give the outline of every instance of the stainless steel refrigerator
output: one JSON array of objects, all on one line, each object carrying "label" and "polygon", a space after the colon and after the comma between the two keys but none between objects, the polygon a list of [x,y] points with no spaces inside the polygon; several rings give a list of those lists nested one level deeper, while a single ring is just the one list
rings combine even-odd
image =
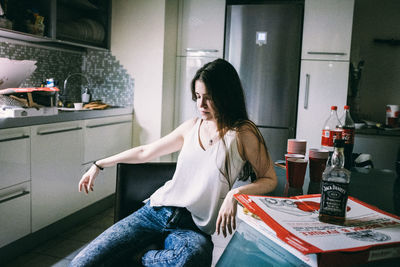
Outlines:
[{"label": "stainless steel refrigerator", "polygon": [[[262,4],[231,4],[227,1],[227,8],[225,46],[224,56],[237,70],[241,79],[245,92],[247,108],[250,117],[257,125],[266,141],[272,160],[283,159],[286,151],[288,138],[294,138],[295,134],[300,64],[303,13],[304,3],[300,1],[278,3],[276,0]],[[231,1],[237,3],[240,1]]]}]

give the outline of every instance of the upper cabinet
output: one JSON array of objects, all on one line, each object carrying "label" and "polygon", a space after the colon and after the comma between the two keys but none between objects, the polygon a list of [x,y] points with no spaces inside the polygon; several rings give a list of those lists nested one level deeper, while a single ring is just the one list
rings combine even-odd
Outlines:
[{"label": "upper cabinet", "polygon": [[57,40],[68,42],[77,43],[83,45],[89,45],[98,47],[109,48],[110,36],[109,32],[111,24],[110,17],[111,5],[111,1],[107,0],[57,0],[56,10],[55,29],[53,28]]},{"label": "upper cabinet", "polygon": [[225,13],[225,1],[221,0],[205,0],[201,1],[195,0],[181,0],[179,3],[179,10],[180,14],[179,18],[178,45],[178,56],[185,56],[190,55],[191,52],[200,52],[219,57],[223,56],[224,33]]},{"label": "upper cabinet", "polygon": [[0,0],[1,6],[4,12],[4,16],[0,20],[0,36],[8,38],[32,42],[38,42],[52,44],[59,44],[73,46],[106,49],[110,48],[111,10],[111,0]]},{"label": "upper cabinet", "polygon": [[1,9],[0,12],[1,16],[0,21],[0,36],[15,39],[27,41],[51,41],[50,35],[48,32],[51,25],[51,6],[55,3],[54,1],[36,0],[28,1],[30,0],[0,0]]},{"label": "upper cabinet", "polygon": [[302,59],[333,60],[349,60],[350,56],[351,38],[353,19],[354,0],[305,0],[302,52]]}]

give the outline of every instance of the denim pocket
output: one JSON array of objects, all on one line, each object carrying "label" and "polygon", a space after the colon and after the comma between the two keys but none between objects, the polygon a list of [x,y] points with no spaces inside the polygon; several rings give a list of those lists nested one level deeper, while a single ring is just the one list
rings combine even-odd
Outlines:
[{"label": "denim pocket", "polygon": [[183,214],[183,208],[180,208],[174,207],[173,213],[172,214],[167,222],[166,227],[166,228],[170,229],[174,229],[178,227],[177,226]]}]

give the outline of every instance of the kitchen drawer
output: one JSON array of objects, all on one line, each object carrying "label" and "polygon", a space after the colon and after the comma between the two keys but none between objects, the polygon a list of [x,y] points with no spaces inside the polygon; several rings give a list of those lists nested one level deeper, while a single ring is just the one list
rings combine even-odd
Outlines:
[{"label": "kitchen drawer", "polygon": [[31,210],[30,181],[0,190],[0,248],[30,233],[31,231]]},{"label": "kitchen drawer", "polygon": [[113,155],[127,149],[131,148],[132,130],[132,115],[124,115],[126,116],[111,117],[98,119],[84,120],[84,156],[83,154],[84,164],[92,162],[99,159]]},{"label": "kitchen drawer", "polygon": [[20,127],[18,128],[4,129],[0,131],[0,178],[0,189],[4,188],[30,180],[30,127]]}]

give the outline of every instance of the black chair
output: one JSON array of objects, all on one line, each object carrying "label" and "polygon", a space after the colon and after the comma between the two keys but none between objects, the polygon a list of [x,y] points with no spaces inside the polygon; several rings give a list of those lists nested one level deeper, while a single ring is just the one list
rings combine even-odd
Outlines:
[{"label": "black chair", "polygon": [[117,175],[115,200],[114,223],[124,218],[140,208],[144,205],[143,200],[149,198],[153,192],[163,185],[167,181],[171,179],[176,169],[176,162],[161,162],[159,163],[126,164],[117,164]]},{"label": "black chair", "polygon": [[[176,163],[172,162],[166,163],[153,163],[131,164],[117,164],[117,171],[114,218],[114,223],[115,223],[136,211],[144,205],[143,201],[150,197],[154,191],[161,187],[164,183],[172,178],[176,168]],[[124,262],[120,262],[118,266],[141,266],[141,257],[145,251],[153,249],[160,249],[161,245],[155,242],[146,247],[143,251],[131,256],[130,259],[126,259]]]}]

